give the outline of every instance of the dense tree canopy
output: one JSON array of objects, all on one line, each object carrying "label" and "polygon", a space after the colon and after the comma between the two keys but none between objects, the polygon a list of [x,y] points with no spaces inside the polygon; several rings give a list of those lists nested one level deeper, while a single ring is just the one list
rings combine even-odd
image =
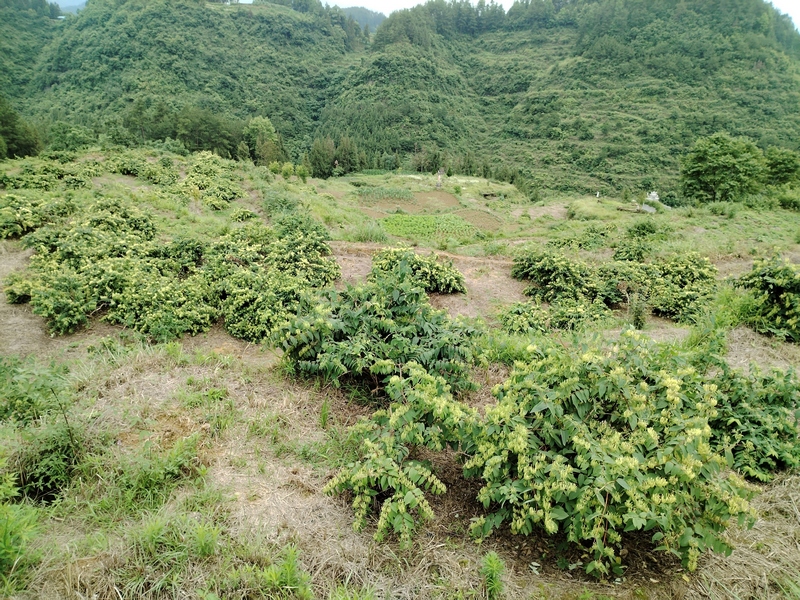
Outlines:
[{"label": "dense tree canopy", "polygon": [[[25,118],[47,126],[62,120],[125,144],[176,138],[186,149],[207,149],[268,164],[274,160],[300,162],[318,139],[355,146],[358,167],[408,166],[428,170],[434,163],[457,171],[523,182],[531,189],[545,187],[574,190],[657,189],[666,197],[679,191],[680,159],[698,138],[724,131],[753,140],[762,149],[797,150],[800,137],[800,36],[788,19],[762,0],[727,0],[723,5],[695,0],[648,2],[641,0],[519,0],[507,12],[494,1],[433,0],[409,10],[396,11],[368,38],[348,13],[315,0],[282,0],[252,5],[207,4],[190,0],[93,0],[82,12],[59,23],[30,9],[21,10],[45,44],[21,46],[7,73],[9,95]],[[776,185],[791,178],[792,158],[775,155],[767,177]],[[267,117],[277,136],[246,139],[247,126]],[[335,157],[347,170],[357,163],[348,156]],[[24,31],[19,21],[0,28]]]}]

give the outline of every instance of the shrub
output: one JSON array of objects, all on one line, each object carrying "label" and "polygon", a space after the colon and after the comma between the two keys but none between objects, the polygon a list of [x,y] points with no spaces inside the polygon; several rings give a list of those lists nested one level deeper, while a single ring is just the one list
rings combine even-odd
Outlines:
[{"label": "shrub", "polygon": [[62,415],[53,414],[50,418],[41,419],[36,425],[19,430],[20,443],[11,459],[11,465],[18,479],[21,492],[24,496],[35,500],[50,501],[54,499],[67,489],[78,467],[86,452],[86,442],[80,429],[71,427]]},{"label": "shrub", "polygon": [[564,298],[545,307],[536,302],[515,303],[500,314],[500,321],[505,332],[514,334],[543,333],[553,330],[580,330],[609,318],[611,314],[607,307],[601,302],[597,301],[593,302]]},{"label": "shrub", "polygon": [[647,241],[640,239],[631,239],[620,241],[614,251],[613,258],[614,261],[619,261],[642,262],[645,258],[652,250],[650,245]]},{"label": "shrub", "polygon": [[420,256],[410,249],[396,248],[382,250],[374,255],[372,261],[372,269],[369,277],[374,279],[396,270],[408,269],[414,281],[421,285],[426,292],[447,294],[452,293],[466,293],[464,276],[448,261],[444,263],[438,262],[438,256],[434,253],[426,257]]},{"label": "shrub", "polygon": [[523,293],[541,301],[548,302],[563,298],[579,299],[586,298],[590,300],[597,296],[598,290],[598,284],[595,274],[591,268],[583,263],[570,261],[562,254],[549,251],[542,252],[528,251],[515,256],[511,274],[513,278],[532,280],[532,285]]},{"label": "shrub", "polygon": [[737,286],[751,290],[755,298],[753,308],[755,315],[749,324],[757,331],[796,342],[800,342],[800,266],[792,263],[788,259],[782,260],[779,256],[775,255],[769,258],[760,259],[756,261],[751,271],[743,276],[736,282]]},{"label": "shrub", "polygon": [[238,268],[223,281],[224,298],[222,302],[222,314],[225,319],[225,329],[235,337],[252,342],[260,342],[267,338],[276,327],[295,316],[302,296],[308,285],[304,280],[282,274],[267,272],[256,272],[249,269]]},{"label": "shrub", "polygon": [[716,269],[708,259],[693,253],[668,259],[656,264],[635,263],[626,261],[607,263],[594,268],[579,261],[572,261],[561,253],[528,251],[516,256],[512,270],[512,276],[518,279],[531,279],[532,285],[525,290],[525,294],[541,301],[584,300],[591,303],[598,298],[610,306],[628,302],[630,293],[636,293],[650,304],[656,314],[682,321],[694,318],[711,299],[716,289]]},{"label": "shrub", "polygon": [[720,397],[717,416],[710,422],[713,432],[714,445],[722,452],[731,453],[734,468],[748,477],[766,482],[771,481],[777,471],[797,468],[800,464],[800,421],[800,383],[792,371],[784,372],[774,370],[765,376],[752,367],[749,375],[743,375],[730,369],[724,362],[720,360],[721,373],[714,378],[714,384],[719,387]]},{"label": "shrub", "polygon": [[475,329],[459,320],[451,320],[445,312],[432,308],[423,290],[408,273],[394,271],[388,275],[357,286],[349,286],[343,291],[331,290],[304,302],[297,317],[277,331],[274,341],[283,348],[285,360],[299,373],[309,376],[319,376],[337,385],[344,378],[357,383],[369,383],[373,389],[385,384],[393,374],[402,373],[407,362],[414,361],[445,378],[455,391],[460,391],[472,387],[469,378],[469,367],[476,360],[473,338],[478,334]]},{"label": "shrub", "polygon": [[660,272],[660,279],[653,283],[649,301],[655,314],[684,321],[694,318],[711,300],[716,290],[716,281],[717,269],[708,258],[702,257],[697,252],[690,252],[685,255],[673,257],[656,265]]},{"label": "shrub", "polygon": [[541,528],[550,535],[562,530],[572,542],[586,544],[592,558],[585,570],[599,575],[622,569],[619,549],[625,545],[624,532],[648,531],[657,549],[678,554],[688,570],[695,570],[701,553],[710,549],[723,553],[731,550],[720,533],[732,522],[753,523],[753,514],[747,501],[752,491],[734,474],[728,472],[726,458],[712,449],[710,421],[716,417],[717,388],[689,363],[689,357],[669,346],[661,347],[630,329],[613,342],[595,339],[566,346],[554,342],[528,348],[527,360],[518,362],[509,379],[493,390],[498,402],[483,414],[451,398],[445,381],[409,363],[404,376],[392,377],[387,390],[395,403],[356,427],[364,436],[363,452],[369,458],[346,466],[325,488],[329,492],[352,490],[359,526],[377,494],[386,497],[378,524],[378,536],[392,529],[409,538],[415,526],[413,513],[429,519],[424,489],[443,494],[443,486],[424,464],[412,459],[415,445],[441,451],[446,446],[461,450],[465,476],[481,478],[483,485],[477,497],[489,513],[472,521],[472,534],[482,537],[508,522],[513,533],[528,535]]}]

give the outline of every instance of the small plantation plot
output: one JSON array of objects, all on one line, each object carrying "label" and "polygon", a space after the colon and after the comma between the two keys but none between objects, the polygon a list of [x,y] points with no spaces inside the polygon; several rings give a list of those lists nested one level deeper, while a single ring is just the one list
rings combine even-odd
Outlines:
[{"label": "small plantation plot", "polygon": [[352,491],[357,526],[363,526],[374,496],[384,495],[376,537],[394,531],[408,544],[419,521],[432,518],[425,491],[440,495],[446,488],[428,467],[410,458],[414,447],[423,446],[436,451],[449,446],[462,452],[465,476],[478,478],[484,483],[477,497],[488,513],[472,523],[472,533],[481,538],[507,522],[513,533],[528,535],[541,528],[550,535],[563,530],[570,541],[584,546],[592,558],[586,572],[601,574],[621,571],[620,549],[624,548],[626,532],[647,531],[657,549],[677,554],[689,570],[695,570],[702,551],[730,552],[721,534],[728,524],[753,522],[748,503],[751,491],[739,477],[727,472],[729,461],[712,447],[711,420],[717,417],[718,386],[692,365],[693,357],[656,344],[630,330],[613,343],[597,339],[568,347],[555,343],[529,347],[527,360],[518,362],[509,379],[492,390],[498,402],[483,414],[451,398],[446,381],[414,365],[407,365],[404,375],[390,378],[388,392],[395,403],[355,427],[363,439],[361,460],[345,467],[327,486],[327,492]]},{"label": "small plantation plot", "polygon": [[416,254],[412,249],[384,249],[373,256],[370,278],[374,279],[379,278],[397,269],[409,269],[413,277],[423,288],[427,293],[466,293],[465,280],[463,274],[453,267],[451,262],[440,263],[435,253],[425,257]]},{"label": "small plantation plot", "polygon": [[466,239],[474,237],[478,231],[475,227],[457,215],[449,214],[442,215],[392,215],[382,220],[383,227],[389,233],[399,237],[429,239],[433,240],[447,238]]}]

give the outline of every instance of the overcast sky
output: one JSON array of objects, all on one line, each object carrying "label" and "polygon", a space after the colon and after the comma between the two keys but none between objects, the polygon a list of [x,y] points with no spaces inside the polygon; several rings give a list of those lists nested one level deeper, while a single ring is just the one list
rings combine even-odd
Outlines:
[{"label": "overcast sky", "polygon": [[[417,0],[322,0],[323,4],[328,3],[342,7],[355,6],[362,6],[374,11],[381,12],[388,16],[392,11],[405,8],[410,8],[424,2]],[[783,13],[787,13],[791,16],[796,27],[800,30],[800,0],[772,0],[772,4]],[[501,0],[500,2],[507,11],[513,3],[513,0]]]}]

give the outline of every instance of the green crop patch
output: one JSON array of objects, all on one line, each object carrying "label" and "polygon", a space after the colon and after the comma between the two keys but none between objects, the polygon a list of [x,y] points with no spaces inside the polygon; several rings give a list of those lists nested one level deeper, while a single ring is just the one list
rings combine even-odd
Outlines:
[{"label": "green crop patch", "polygon": [[385,230],[392,235],[413,239],[417,238],[435,240],[448,238],[465,239],[471,239],[478,233],[478,229],[459,216],[450,214],[438,215],[401,215],[397,214],[382,219],[382,223]]}]

